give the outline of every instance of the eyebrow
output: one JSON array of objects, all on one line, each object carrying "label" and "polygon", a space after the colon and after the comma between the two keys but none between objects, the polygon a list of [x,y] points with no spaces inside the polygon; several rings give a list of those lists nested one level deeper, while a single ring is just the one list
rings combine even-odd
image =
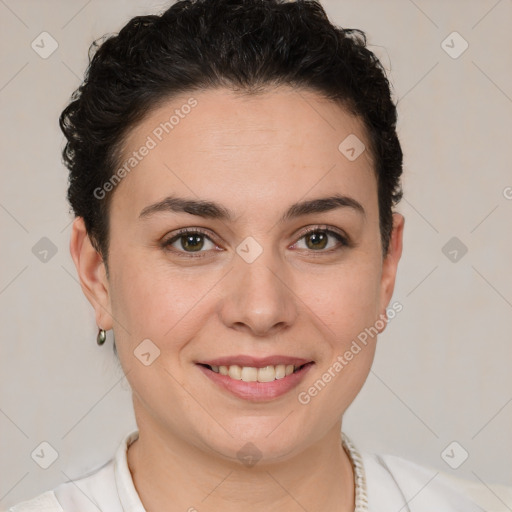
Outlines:
[{"label": "eyebrow", "polygon": [[[236,216],[229,210],[215,202],[204,200],[199,200],[184,198],[173,196],[169,196],[162,200],[143,209],[139,215],[139,219],[145,219],[157,213],[164,212],[186,213],[206,218],[233,222]],[[357,200],[345,195],[336,194],[328,197],[320,198],[298,202],[291,205],[278,221],[281,223],[305,215],[330,211],[340,208],[348,208],[365,217],[366,213],[362,205]]]}]

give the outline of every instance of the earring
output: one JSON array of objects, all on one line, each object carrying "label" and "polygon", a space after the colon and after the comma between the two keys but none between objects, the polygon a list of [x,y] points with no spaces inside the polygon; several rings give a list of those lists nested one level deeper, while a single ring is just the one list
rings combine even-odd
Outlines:
[{"label": "earring", "polygon": [[98,345],[102,345],[105,343],[106,339],[106,331],[100,328],[99,329],[97,337],[97,343]]}]

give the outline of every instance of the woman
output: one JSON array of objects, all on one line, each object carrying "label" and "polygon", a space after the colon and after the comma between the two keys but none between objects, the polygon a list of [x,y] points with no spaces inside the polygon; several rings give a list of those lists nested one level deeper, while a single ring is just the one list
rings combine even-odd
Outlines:
[{"label": "woman", "polygon": [[372,365],[377,337],[401,306],[391,302],[402,245],[404,217],[391,210],[401,198],[402,151],[396,133],[396,113],[385,74],[377,58],[367,49],[363,32],[333,27],[316,1],[245,0],[182,0],[158,15],[137,17],[97,49],[83,83],[59,119],[68,141],[63,155],[70,172],[68,197],[75,214],[70,247],[84,293],[95,310],[100,346],[107,330],[114,330],[116,352],[133,392],[133,403],[138,429],[123,440],[114,458],[95,472],[13,507],[11,511],[178,511],[291,510],[358,512],[482,510],[438,476],[426,482],[427,469],[400,458],[360,453],[342,430],[342,416],[363,385]]}]

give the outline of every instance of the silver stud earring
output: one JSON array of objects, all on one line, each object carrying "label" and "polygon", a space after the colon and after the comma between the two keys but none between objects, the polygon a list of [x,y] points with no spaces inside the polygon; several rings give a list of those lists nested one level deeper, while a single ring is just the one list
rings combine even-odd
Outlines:
[{"label": "silver stud earring", "polygon": [[106,331],[100,328],[99,329],[97,337],[97,343],[98,345],[102,345],[105,343],[106,339]]}]

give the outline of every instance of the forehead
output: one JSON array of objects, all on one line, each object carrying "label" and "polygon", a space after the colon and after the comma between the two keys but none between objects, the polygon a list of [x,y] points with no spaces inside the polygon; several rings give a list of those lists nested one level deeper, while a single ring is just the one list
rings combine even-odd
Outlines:
[{"label": "forehead", "polygon": [[[364,147],[368,148],[366,130],[361,120],[351,115],[340,106],[310,91],[281,87],[251,96],[238,94],[226,89],[204,90],[174,97],[151,111],[126,137],[119,165],[129,169],[115,191],[113,202],[126,201],[126,206],[141,209],[171,193],[209,199],[215,198],[243,211],[252,201],[295,201],[304,196],[330,192],[335,188],[340,193],[357,195],[360,202],[376,201],[376,182],[372,159],[368,149],[357,155]],[[125,165],[130,159],[133,166]]]}]

